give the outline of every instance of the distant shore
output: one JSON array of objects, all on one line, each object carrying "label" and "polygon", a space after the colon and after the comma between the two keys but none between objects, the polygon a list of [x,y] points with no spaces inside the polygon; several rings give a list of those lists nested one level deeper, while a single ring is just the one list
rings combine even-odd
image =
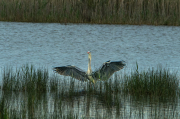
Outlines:
[{"label": "distant shore", "polygon": [[23,0],[1,0],[0,3],[1,7],[0,8],[0,21],[26,22],[32,22],[65,23],[81,23],[104,24],[135,24],[139,25],[143,24],[152,25],[167,25],[180,26],[180,1],[178,0],[120,0],[29,0],[31,1]]}]

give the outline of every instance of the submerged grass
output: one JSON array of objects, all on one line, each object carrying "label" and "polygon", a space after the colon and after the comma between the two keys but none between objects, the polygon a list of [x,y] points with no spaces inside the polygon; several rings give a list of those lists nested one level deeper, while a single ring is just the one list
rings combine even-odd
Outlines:
[{"label": "submerged grass", "polygon": [[141,24],[164,25],[180,25],[180,0],[122,0],[29,0],[31,1],[23,0],[0,0],[0,21],[9,21],[32,22],[49,22],[72,23],[96,23],[117,24]]}]

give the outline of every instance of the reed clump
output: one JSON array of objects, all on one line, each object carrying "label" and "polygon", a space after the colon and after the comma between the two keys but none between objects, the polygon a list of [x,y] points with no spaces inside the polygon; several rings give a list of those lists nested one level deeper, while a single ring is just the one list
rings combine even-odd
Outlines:
[{"label": "reed clump", "polygon": [[25,65],[15,71],[11,68],[4,68],[3,78],[2,79],[3,83],[2,86],[2,90],[11,91],[19,91],[36,92],[34,91],[41,92],[46,92],[48,90],[47,86],[48,88],[49,75],[47,70],[45,69],[40,69],[42,68],[36,69],[32,66],[34,65],[28,66],[30,65]]},{"label": "reed clump", "polygon": [[0,0],[0,21],[9,21],[32,22],[48,22],[71,23],[90,23],[123,24],[141,24],[164,25],[180,25],[180,0],[29,0],[31,1],[23,0]]},{"label": "reed clump", "polygon": [[179,81],[175,73],[174,74],[169,72],[167,69],[158,68],[157,70],[151,69],[147,70],[149,71],[145,71],[139,72],[138,70],[138,66],[137,64],[137,68],[135,72],[134,72],[129,76],[125,76],[125,80],[123,86],[124,93],[125,92],[127,92],[133,95],[142,96],[140,95],[148,96],[152,96],[169,97],[174,97],[178,95],[179,93]]},{"label": "reed clump", "polygon": [[[123,93],[137,95],[163,96],[174,96],[178,94],[179,90],[178,85],[179,87],[179,81],[175,73],[170,73],[169,70],[160,68],[156,69],[158,70],[150,69],[147,71],[138,72],[138,66],[137,64],[137,69],[129,75],[125,75],[124,77],[120,77],[116,74],[113,80],[111,79],[105,82],[99,80],[95,86],[96,87],[89,82],[87,82],[83,84],[79,84],[77,83],[78,81],[74,79],[66,80],[59,80],[55,75],[52,77],[49,76],[48,70],[40,68],[39,69],[35,69],[31,64],[31,66],[27,65],[25,65],[15,71],[11,68],[4,68],[3,79],[2,90],[7,91],[14,91],[37,92],[45,92],[49,91],[53,92],[60,93],[62,97],[72,97],[72,98],[76,95],[81,95],[85,93],[89,95],[100,94],[104,94],[104,99],[105,99],[109,102],[113,101],[112,100],[111,94],[116,95]],[[83,90],[79,92],[78,90]]]}]

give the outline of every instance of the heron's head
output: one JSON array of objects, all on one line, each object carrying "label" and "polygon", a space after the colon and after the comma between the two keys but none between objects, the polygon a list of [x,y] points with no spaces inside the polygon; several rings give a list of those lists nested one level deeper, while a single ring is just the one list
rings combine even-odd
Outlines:
[{"label": "heron's head", "polygon": [[91,58],[91,52],[90,51],[86,52],[88,53],[88,58]]},{"label": "heron's head", "polygon": [[90,54],[92,52],[89,51],[86,53]]}]

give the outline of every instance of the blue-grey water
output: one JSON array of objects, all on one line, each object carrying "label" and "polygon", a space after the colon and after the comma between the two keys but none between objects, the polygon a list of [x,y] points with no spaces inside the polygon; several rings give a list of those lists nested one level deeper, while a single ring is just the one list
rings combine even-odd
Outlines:
[{"label": "blue-grey water", "polygon": [[180,65],[179,59],[180,53],[180,37],[179,30],[180,32],[180,27],[172,26],[150,26],[144,25],[140,26],[134,25],[99,25],[77,24],[70,24],[42,23],[24,23],[4,22],[0,22],[0,49],[1,53],[0,58],[0,67],[2,68],[8,65],[17,67],[21,66],[26,63],[52,68],[52,66],[70,65],[75,65],[84,70],[87,70],[87,51],[91,50],[92,54],[92,68],[98,68],[104,62],[108,60],[123,60],[127,62],[127,68],[131,70],[137,61],[139,66],[145,69],[153,67],[157,67],[158,64],[162,64],[162,66],[176,70],[178,70]]},{"label": "blue-grey water", "polygon": [[[178,72],[180,65],[179,59],[180,53],[180,27],[173,26],[169,26],[129,25],[109,25],[75,24],[44,23],[27,23],[5,22],[0,22],[0,68],[1,73],[4,67],[9,66],[17,68],[27,63],[32,64],[38,67],[44,67],[48,69],[51,74],[53,71],[51,72],[53,66],[71,65],[75,65],[84,70],[87,70],[88,65],[87,55],[87,51],[92,51],[92,69],[95,69],[101,66],[102,63],[108,60],[124,60],[127,64],[125,68],[120,71],[123,72],[127,72],[133,70],[136,66],[136,61],[138,64],[140,69],[146,70],[153,67],[156,68],[160,65],[169,69],[172,71]],[[132,113],[127,110],[131,109],[131,103],[126,100],[124,100],[127,109],[122,113],[126,113],[134,115],[138,118],[138,115],[135,108]],[[143,110],[144,118],[147,118],[149,114],[147,114],[150,105],[146,105],[146,106]],[[162,110],[163,110],[167,109],[162,106]],[[78,107],[77,110],[83,110]],[[159,106],[157,110],[161,110]],[[176,109],[175,113],[179,111]],[[92,115],[94,114],[92,111]],[[176,115],[180,116],[179,114]]]}]

